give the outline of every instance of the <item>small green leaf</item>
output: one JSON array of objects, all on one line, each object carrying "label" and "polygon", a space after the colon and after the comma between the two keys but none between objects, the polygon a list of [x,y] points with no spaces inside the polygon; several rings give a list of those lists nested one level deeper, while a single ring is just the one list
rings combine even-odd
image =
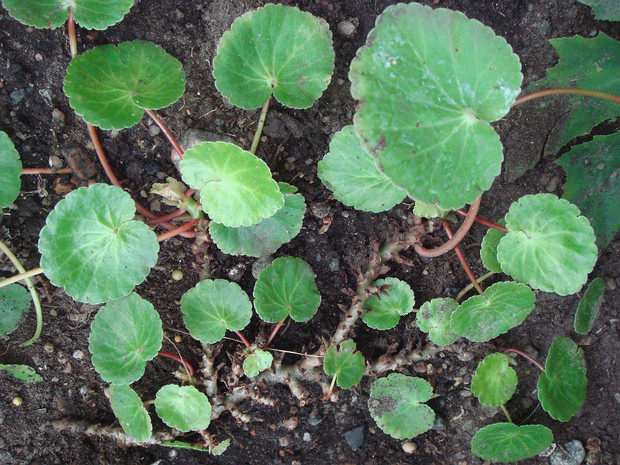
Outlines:
[{"label": "small green leaf", "polygon": [[21,179],[22,165],[19,154],[15,148],[14,144],[5,132],[0,131],[0,209],[4,208],[12,204],[18,196],[21,188]]},{"label": "small green leaf", "polygon": [[156,396],[155,405],[157,415],[169,426],[183,432],[206,429],[210,425],[212,408],[208,398],[202,393],[192,386],[179,386],[170,384],[162,387],[158,392]]},{"label": "small green leaf", "polygon": [[177,101],[183,94],[185,87],[185,78],[181,63],[158,46],[150,42],[137,40],[116,45],[98,46],[74,58],[67,70],[63,90],[68,97],[70,105],[86,122],[104,129],[124,129],[138,123],[144,114],[144,109],[154,110],[166,107]]},{"label": "small green leaf", "polygon": [[256,282],[254,290],[254,304],[256,311],[262,320],[269,323],[276,323],[289,316],[297,322],[304,322],[310,320],[317,311],[321,301],[321,297],[316,286],[312,269],[303,259],[291,257],[282,257],[275,260],[261,272]]},{"label": "small green leaf", "polygon": [[135,203],[128,194],[118,187],[101,184],[95,184],[89,187],[82,187],[70,193],[57,204],[46,220],[46,225],[41,231],[38,247],[41,254],[41,265],[46,275],[55,286],[64,287],[67,293],[78,301],[96,304],[128,295],[137,285],[144,281],[150,270],[156,264],[159,247],[156,236],[143,222],[133,220],[135,213]]},{"label": "small green leaf", "polygon": [[371,415],[381,429],[387,434],[397,439],[409,439],[423,433],[432,427],[435,416],[434,411],[427,405],[423,403],[429,400],[432,396],[432,386],[422,378],[410,377],[395,372],[386,377],[378,379],[372,384],[368,404]]},{"label": "small green leaf", "polygon": [[202,342],[211,344],[219,341],[224,337],[226,330],[235,331],[241,331],[249,322],[252,315],[252,306],[247,295],[238,284],[219,279],[217,280],[204,280],[200,282],[193,288],[187,291],[181,298],[181,307],[184,322],[191,335]]},{"label": "small green leaf", "polygon": [[214,447],[210,448],[210,451],[211,455],[217,456],[221,455],[227,450],[230,445],[231,441],[230,438],[227,439],[221,442]]},{"label": "small green leaf", "polygon": [[535,289],[565,295],[578,292],[585,283],[597,260],[597,252],[594,233],[587,219],[579,214],[579,209],[567,201],[552,194],[525,195],[512,204],[505,218],[508,233],[499,241],[497,257],[504,272],[520,282],[526,283]]},{"label": "small green leaf", "polygon": [[339,348],[337,351],[335,346],[330,346],[327,350],[325,354],[323,367],[326,374],[330,376],[335,376],[337,385],[342,389],[349,389],[359,383],[363,376],[366,368],[363,355],[356,351],[356,346],[354,340],[346,340],[339,344]]},{"label": "small green leaf", "polygon": [[[484,266],[490,271],[497,273],[502,273],[503,271],[497,257],[497,248],[501,239],[506,235],[506,233],[496,229],[490,228],[485,235],[481,244],[480,255]],[[502,219],[497,223],[505,227],[505,221]]]},{"label": "small green leaf", "polygon": [[6,371],[15,377],[16,379],[24,381],[28,383],[33,383],[43,381],[43,378],[31,367],[26,365],[10,364],[0,364],[0,370]]},{"label": "small green leaf", "polygon": [[461,336],[477,342],[485,342],[498,336],[521,324],[534,308],[535,298],[534,292],[526,285],[514,282],[500,282],[494,284],[485,290],[483,295],[474,296],[467,299],[452,314],[450,322],[452,329]]},{"label": "small green leaf", "polygon": [[294,108],[309,108],[326,88],[330,81],[334,65],[334,54],[330,29],[326,22],[294,7],[270,4],[262,8],[246,13],[234,21],[230,30],[223,35],[218,46],[217,55],[213,62],[213,73],[217,89],[235,105],[248,109],[258,108],[266,102],[271,94],[283,105]]},{"label": "small green leaf", "polygon": [[495,353],[488,356],[478,365],[471,383],[471,389],[473,393],[479,400],[481,404],[488,406],[499,406],[507,402],[515,392],[517,384],[517,376],[515,370],[509,366],[509,357],[501,353]]},{"label": "small green leaf", "polygon": [[480,429],[471,440],[472,453],[484,460],[491,460],[495,462],[512,462],[536,456],[547,448],[553,440],[553,435],[550,429],[542,425],[526,425],[520,426],[510,423],[495,423]]},{"label": "small green leaf", "polygon": [[31,297],[27,290],[17,284],[11,284],[0,289],[0,338],[14,331],[21,320],[25,311],[29,308],[31,301]]},{"label": "small green leaf", "polygon": [[620,21],[620,4],[619,4],[612,0],[578,0],[579,2],[591,7],[595,14],[595,18],[600,21]]},{"label": "small green leaf", "polygon": [[292,240],[300,231],[303,223],[306,207],[303,196],[296,192],[297,188],[285,183],[278,183],[280,191],[284,196],[284,204],[273,216],[263,219],[254,225],[235,228],[228,227],[212,221],[209,227],[209,232],[213,240],[222,252],[235,255],[245,255],[256,257],[268,256],[276,252],[280,246]]},{"label": "small green leaf", "polygon": [[373,158],[363,150],[360,144],[359,138],[353,130],[353,126],[347,126],[334,135],[330,144],[330,150],[318,164],[318,175],[322,182],[334,193],[334,197],[344,204],[360,210],[379,213],[390,209],[403,200],[406,196],[405,191],[393,184],[377,167]]},{"label": "small green leaf", "polygon": [[163,337],[162,322],[153,305],[136,294],[132,293],[126,297],[109,302],[99,310],[92,323],[89,339],[89,350],[92,355],[92,362],[96,370],[104,380],[116,385],[127,385],[141,378],[145,370],[146,362],[154,358],[157,354],[161,347]]},{"label": "small green leaf", "polygon": [[140,398],[134,390],[128,386],[124,385],[115,386],[113,385],[109,388],[111,406],[123,429],[129,436],[139,441],[145,441],[149,439],[152,433],[152,426],[150,417]]},{"label": "small green leaf", "polygon": [[178,441],[164,441],[161,445],[168,447],[184,449],[201,451],[202,452],[209,452],[209,448],[197,445],[193,445],[193,444],[182,441]]},{"label": "small green leaf", "polygon": [[432,342],[440,346],[445,346],[454,343],[460,336],[451,328],[450,320],[453,313],[459,306],[458,302],[451,298],[436,298],[424,303],[416,315],[416,323],[419,329],[429,334],[429,337]]},{"label": "small green leaf", "polygon": [[575,331],[580,334],[585,334],[591,329],[599,312],[602,301],[602,296],[605,288],[604,281],[600,278],[597,277],[591,282],[579,304],[575,315],[574,326]]},{"label": "small green leaf", "polygon": [[199,190],[203,209],[213,221],[230,227],[249,226],[274,215],[284,204],[284,199],[266,163],[254,155],[230,143],[220,142],[206,142],[196,145],[186,152],[179,167],[184,181],[193,188]]},{"label": "small green leaf", "polygon": [[251,378],[268,369],[272,366],[273,358],[272,353],[256,348],[251,354],[246,357],[243,363],[243,371],[246,376]]},{"label": "small green leaf", "polygon": [[400,317],[408,314],[412,312],[415,304],[414,292],[407,283],[396,278],[386,278],[374,282],[373,286],[377,287],[379,291],[368,298],[364,306],[369,311],[361,315],[362,320],[371,328],[382,330],[390,329],[394,327],[398,324]]},{"label": "small green leaf", "polygon": [[420,201],[416,201],[414,205],[413,212],[416,215],[422,218],[429,218],[427,219],[436,218],[446,218],[450,211],[446,210],[442,210],[435,205],[431,205]]},{"label": "small green leaf", "polygon": [[564,154],[556,162],[567,172],[567,182],[562,186],[563,194],[562,198],[574,203],[588,219],[596,236],[596,244],[600,249],[604,248],[609,244],[620,227],[620,178],[618,174],[620,170],[620,157],[617,150],[620,145],[620,131],[609,135],[595,136],[591,141],[581,144],[572,146],[570,151]]},{"label": "small green leaf", "polygon": [[542,406],[552,418],[561,421],[569,421],[580,409],[585,400],[587,382],[585,361],[583,355],[583,351],[569,338],[554,338],[548,353],[545,365],[545,372],[540,375],[538,382],[538,395]]}]

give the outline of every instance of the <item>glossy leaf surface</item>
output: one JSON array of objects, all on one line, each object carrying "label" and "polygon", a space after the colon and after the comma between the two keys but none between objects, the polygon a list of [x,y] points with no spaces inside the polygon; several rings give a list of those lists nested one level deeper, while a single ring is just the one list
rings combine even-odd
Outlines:
[{"label": "glossy leaf surface", "polygon": [[28,291],[23,287],[18,284],[11,284],[0,289],[0,337],[10,333],[16,329],[24,314],[29,307],[31,302],[31,297]]},{"label": "glossy leaf surface", "polygon": [[349,389],[360,382],[364,374],[366,368],[363,355],[356,351],[356,346],[354,341],[349,339],[341,342],[337,351],[336,346],[330,346],[327,350],[325,354],[323,366],[325,373],[330,376],[336,376],[336,384],[342,389]]},{"label": "glossy leaf surface", "polygon": [[458,302],[451,298],[436,298],[424,303],[421,307],[416,316],[416,323],[418,327],[429,335],[429,339],[434,343],[440,346],[450,345],[460,337],[452,328],[450,322],[452,314],[459,306]]},{"label": "glossy leaf surface", "polygon": [[472,453],[484,460],[490,460],[496,462],[512,462],[535,456],[545,450],[553,440],[553,435],[550,429],[542,425],[528,425],[518,426],[512,423],[495,423],[480,429],[471,440]]},{"label": "glossy leaf surface", "polygon": [[574,325],[575,331],[580,334],[585,334],[591,329],[599,312],[605,287],[604,281],[600,278],[597,277],[591,282],[579,303],[575,316]]},{"label": "glossy leaf surface", "polygon": [[371,328],[382,330],[390,329],[394,327],[398,324],[400,317],[408,314],[412,312],[415,304],[415,299],[413,291],[409,285],[405,282],[396,278],[384,278],[376,281],[372,284],[380,290],[368,298],[364,306],[368,311],[361,315],[362,320]]},{"label": "glossy leaf surface", "polygon": [[579,2],[590,6],[595,14],[595,18],[600,21],[620,21],[620,4],[614,1],[604,0],[578,0]]},{"label": "glossy leaf surface", "polygon": [[139,396],[132,388],[126,385],[116,386],[112,385],[109,390],[110,394],[110,402],[115,415],[118,419],[121,426],[126,433],[133,438],[139,441],[145,441],[150,438],[152,431],[152,426],[150,417]]},{"label": "glossy leaf surface", "polygon": [[517,376],[515,370],[509,366],[509,357],[501,353],[495,353],[488,356],[478,365],[471,383],[471,389],[473,393],[479,400],[481,404],[489,406],[499,406],[507,402],[515,392],[517,384]]},{"label": "glossy leaf surface", "polygon": [[179,386],[169,384],[161,388],[157,393],[155,403],[157,415],[169,426],[183,432],[206,429],[210,425],[212,408],[207,396],[192,386]]},{"label": "glossy leaf surface", "polygon": [[0,130],[0,210],[12,204],[18,196],[21,188],[21,179],[22,165],[19,154],[9,136],[4,132]]},{"label": "glossy leaf surface", "polygon": [[43,381],[43,378],[37,373],[35,369],[27,365],[11,364],[0,364],[0,370],[5,371],[9,373],[17,379],[29,383],[33,383]]}]

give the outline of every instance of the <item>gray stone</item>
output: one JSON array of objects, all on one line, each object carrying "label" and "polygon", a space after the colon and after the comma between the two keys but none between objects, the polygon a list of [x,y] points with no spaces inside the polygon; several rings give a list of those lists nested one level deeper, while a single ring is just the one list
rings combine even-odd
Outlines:
[{"label": "gray stone", "polygon": [[585,450],[583,445],[579,440],[574,440],[564,444],[564,447],[557,447],[553,453],[549,458],[550,465],[579,465],[585,460]]},{"label": "gray stone", "polygon": [[18,105],[25,96],[25,92],[23,89],[19,89],[10,93],[10,97],[13,105]]},{"label": "gray stone", "polygon": [[442,431],[446,429],[446,427],[444,423],[442,418],[438,415],[436,415],[432,426],[432,429],[436,431]]},{"label": "gray stone", "polygon": [[362,444],[364,439],[364,427],[360,426],[346,432],[344,434],[345,439],[353,451],[357,451]]}]

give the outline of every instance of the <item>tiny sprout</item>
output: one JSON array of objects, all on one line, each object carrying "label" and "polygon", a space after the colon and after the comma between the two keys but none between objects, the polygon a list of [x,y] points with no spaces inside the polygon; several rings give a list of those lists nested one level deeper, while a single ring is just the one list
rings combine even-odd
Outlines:
[{"label": "tiny sprout", "polygon": [[181,281],[179,280],[183,279],[183,273],[181,270],[177,269],[175,269],[172,273],[172,279],[176,281]]},{"label": "tiny sprout", "polygon": [[23,402],[23,399],[20,397],[16,397],[12,400],[12,404],[15,406],[21,406]]}]

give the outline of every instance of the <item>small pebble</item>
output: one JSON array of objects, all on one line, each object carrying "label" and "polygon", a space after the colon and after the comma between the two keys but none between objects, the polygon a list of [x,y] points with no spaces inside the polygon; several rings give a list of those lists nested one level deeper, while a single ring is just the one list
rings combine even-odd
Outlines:
[{"label": "small pebble", "polygon": [[179,280],[183,279],[183,273],[181,270],[177,269],[175,269],[172,273],[172,279],[176,281],[181,281]]},{"label": "small pebble", "polygon": [[286,447],[289,445],[290,441],[290,440],[288,437],[284,436],[279,438],[279,443],[281,447]]},{"label": "small pebble", "polygon": [[152,136],[156,136],[160,134],[161,132],[160,128],[156,125],[154,125],[149,127],[149,132],[151,135]]},{"label": "small pebble", "polygon": [[12,400],[12,404],[15,406],[21,406],[23,402],[23,399],[20,397],[16,397]]},{"label": "small pebble", "polygon": [[407,441],[402,444],[402,448],[403,450],[406,454],[410,454],[414,453],[417,449],[417,445],[413,442],[409,441]]},{"label": "small pebble", "polygon": [[550,465],[579,465],[585,460],[585,450],[583,445],[579,440],[574,440],[564,444],[564,447],[559,447],[553,452],[549,458]]},{"label": "small pebble", "polygon": [[337,26],[337,30],[340,35],[346,38],[348,38],[352,37],[355,33],[357,28],[353,21],[349,20],[345,20],[340,22]]},{"label": "small pebble", "polygon": [[77,350],[73,352],[72,357],[77,360],[79,360],[83,359],[84,355],[82,351],[81,350]]},{"label": "small pebble", "polygon": [[182,337],[179,335],[175,335],[174,339],[176,343],[180,343],[182,341]]},{"label": "small pebble", "polygon": [[43,61],[43,57],[40,53],[36,53],[35,56],[35,60],[39,62]]},{"label": "small pebble", "polygon": [[310,442],[312,439],[311,434],[307,432],[305,432],[302,438],[304,442]]},{"label": "small pebble", "polygon": [[353,451],[356,451],[362,445],[364,438],[364,427],[360,426],[346,432],[344,434],[345,439]]},{"label": "small pebble", "polygon": [[228,274],[228,278],[232,281],[237,282],[239,282],[242,278],[246,269],[246,265],[242,263],[239,263],[229,270]]},{"label": "small pebble", "polygon": [[47,353],[51,353],[54,351],[54,347],[52,343],[46,342],[43,347],[45,352]]},{"label": "small pebble", "polygon": [[79,390],[80,394],[83,396],[85,396],[89,391],[88,387],[84,386],[81,386]]}]

